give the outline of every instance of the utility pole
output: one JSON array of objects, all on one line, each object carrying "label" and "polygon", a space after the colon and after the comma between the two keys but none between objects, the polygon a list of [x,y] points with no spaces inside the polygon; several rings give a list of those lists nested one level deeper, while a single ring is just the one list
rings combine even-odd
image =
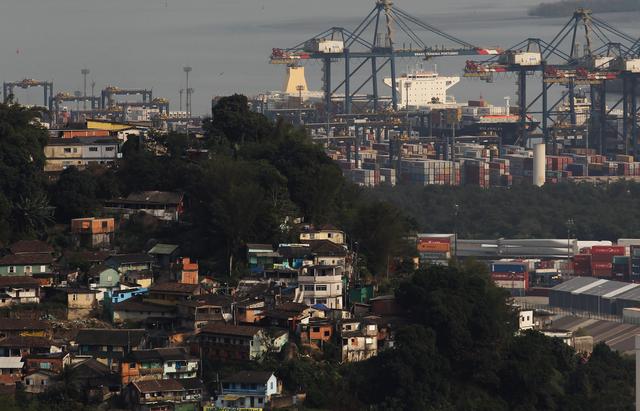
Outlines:
[{"label": "utility pole", "polygon": [[180,89],[179,92],[179,107],[179,111],[182,111],[182,105],[184,89]]},{"label": "utility pole", "polygon": [[455,203],[454,208],[454,256],[456,261],[457,261],[458,255],[458,225],[459,205]]}]

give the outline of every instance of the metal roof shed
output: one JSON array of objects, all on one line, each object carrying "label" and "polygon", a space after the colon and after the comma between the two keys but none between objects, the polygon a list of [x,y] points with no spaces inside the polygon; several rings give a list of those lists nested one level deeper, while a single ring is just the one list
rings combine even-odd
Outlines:
[{"label": "metal roof shed", "polygon": [[623,308],[629,308],[640,307],[640,284],[636,284],[636,287],[621,294],[616,297],[615,307],[616,315],[622,316]]},{"label": "metal roof shed", "polygon": [[600,280],[590,277],[577,277],[557,285],[550,290],[549,297],[549,302],[550,306],[555,307],[570,309],[572,308],[572,292],[591,285]]}]

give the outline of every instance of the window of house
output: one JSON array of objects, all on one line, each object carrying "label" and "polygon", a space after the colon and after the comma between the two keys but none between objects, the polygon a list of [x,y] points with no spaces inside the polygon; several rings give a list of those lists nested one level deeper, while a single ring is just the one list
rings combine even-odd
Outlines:
[{"label": "window of house", "polygon": [[25,266],[24,268],[24,272],[28,274],[32,273],[32,266]]},{"label": "window of house", "polygon": [[328,238],[332,238],[332,233],[329,233],[327,234]]},{"label": "window of house", "polygon": [[173,367],[173,362],[171,361],[170,360],[167,364],[168,367]]},{"label": "window of house", "polygon": [[375,331],[376,330],[376,326],[374,325],[368,325],[368,329],[371,331]]},{"label": "window of house", "polygon": [[129,366],[130,369],[136,369],[136,363],[130,363]]},{"label": "window of house", "polygon": [[371,344],[373,343],[373,339],[369,337],[368,336],[365,340],[366,345],[367,344]]},{"label": "window of house", "polygon": [[73,153],[77,153],[78,151],[78,149],[77,148],[73,148]]},{"label": "window of house", "polygon": [[73,301],[77,301],[77,294],[72,294],[72,299]]},{"label": "window of house", "polygon": [[356,338],[352,338],[351,341],[351,345],[353,346],[357,346],[357,340]]},{"label": "window of house", "polygon": [[108,152],[113,151],[114,151],[115,148],[113,147],[107,147],[106,146],[105,151],[110,151]]},{"label": "window of house", "polygon": [[11,273],[16,273],[16,267],[14,266],[9,266],[8,270],[10,274]]},{"label": "window of house", "polygon": [[263,404],[263,399],[262,397],[258,397],[258,404]]},{"label": "window of house", "polygon": [[107,221],[103,221],[102,224],[102,228],[108,228],[108,223]]},{"label": "window of house", "polygon": [[40,272],[42,273],[46,272],[46,267],[45,265],[41,265],[40,268]]},{"label": "window of house", "polygon": [[64,153],[71,153],[71,148],[64,148]]},{"label": "window of house", "polygon": [[312,285],[304,285],[304,291],[314,291],[314,286]]},{"label": "window of house", "polygon": [[326,304],[327,302],[327,300],[325,299],[316,299],[316,304]]},{"label": "window of house", "polygon": [[98,151],[98,147],[89,147],[89,151],[93,152],[97,152]]},{"label": "window of house", "polygon": [[329,337],[330,336],[330,332],[331,331],[328,330],[324,331],[324,335],[325,337]]},{"label": "window of house", "polygon": [[312,327],[312,332],[320,332],[320,327]]},{"label": "window of house", "polygon": [[346,330],[350,331],[352,328],[350,324],[346,324],[348,325],[345,325],[345,330]]},{"label": "window of house", "polygon": [[39,368],[42,369],[49,369],[51,368],[51,364],[48,362],[43,362],[39,364]]},{"label": "window of house", "polygon": [[270,389],[274,389],[274,384],[272,381],[270,384]]},{"label": "window of house", "polygon": [[316,291],[327,291],[327,285],[317,285],[316,287]]}]

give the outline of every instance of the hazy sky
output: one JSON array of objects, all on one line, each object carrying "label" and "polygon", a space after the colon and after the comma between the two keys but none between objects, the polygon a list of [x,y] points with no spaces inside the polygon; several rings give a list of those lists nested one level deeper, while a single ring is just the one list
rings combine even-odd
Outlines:
[{"label": "hazy sky", "polygon": [[[82,88],[81,69],[86,65],[99,90],[109,84],[125,87],[153,88],[155,95],[170,98],[174,109],[178,107],[178,90],[184,86],[183,65],[193,66],[194,113],[207,113],[211,96],[239,92],[255,94],[261,91],[281,89],[284,68],[267,64],[271,48],[291,46],[331,26],[344,26],[350,29],[373,8],[373,0],[54,0],[0,0],[0,81],[14,81],[26,77],[54,81],[55,90],[73,91]],[[560,28],[561,20],[540,20],[526,17],[526,7],[539,2],[535,0],[437,0],[399,0],[395,3],[405,10],[468,41],[482,45],[507,47],[529,36],[547,36]],[[464,59],[437,60],[441,72],[458,75],[464,66]],[[623,15],[613,17],[625,29],[634,35],[636,16]],[[21,101],[32,103],[40,102],[41,90],[18,91]],[[313,64],[308,68],[310,86],[319,89],[318,66]],[[468,85],[474,94],[482,86]],[[496,98],[505,92],[496,90]],[[441,44],[441,39],[434,39],[434,44]]]}]

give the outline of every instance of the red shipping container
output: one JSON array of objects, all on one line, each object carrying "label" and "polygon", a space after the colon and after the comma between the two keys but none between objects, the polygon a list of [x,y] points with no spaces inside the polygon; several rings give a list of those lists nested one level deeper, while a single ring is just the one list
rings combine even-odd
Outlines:
[{"label": "red shipping container", "polygon": [[593,256],[598,255],[602,255],[607,254],[612,255],[625,255],[626,247],[622,246],[591,246],[591,253]]},{"label": "red shipping container", "polygon": [[601,262],[593,262],[592,260],[591,266],[594,272],[598,270],[607,270],[611,271],[613,267],[613,263]]}]

